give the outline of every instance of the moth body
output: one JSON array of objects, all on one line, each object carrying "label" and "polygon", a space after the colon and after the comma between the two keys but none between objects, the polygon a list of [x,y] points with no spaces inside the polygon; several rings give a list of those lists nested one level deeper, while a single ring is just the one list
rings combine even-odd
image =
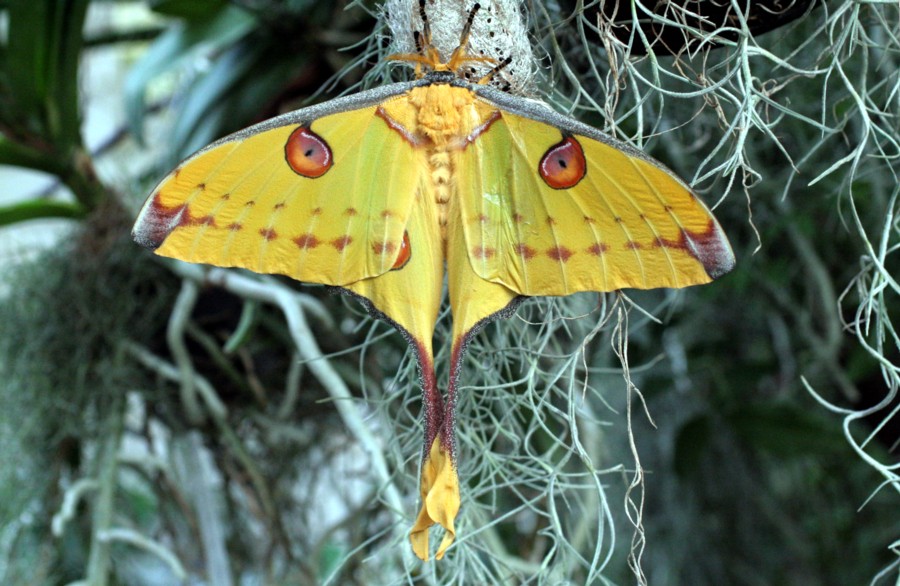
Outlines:
[{"label": "moth body", "polygon": [[422,170],[428,194],[436,202],[437,221],[444,246],[446,242],[450,203],[456,188],[453,178],[459,173],[457,152],[472,144],[496,117],[497,110],[479,102],[477,96],[468,88],[451,85],[447,79],[440,77],[430,84],[411,88],[407,93],[384,103],[380,108],[379,115],[410,144],[425,151],[426,169]]}]

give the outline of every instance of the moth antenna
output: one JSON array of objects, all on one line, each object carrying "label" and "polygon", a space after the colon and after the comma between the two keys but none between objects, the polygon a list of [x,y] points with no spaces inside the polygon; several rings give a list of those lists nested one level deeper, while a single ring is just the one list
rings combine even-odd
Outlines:
[{"label": "moth antenna", "polygon": [[447,70],[456,72],[468,63],[487,63],[494,64],[498,61],[490,57],[477,56],[467,53],[468,40],[475,16],[481,6],[479,3],[475,3],[470,12],[461,33],[461,37],[458,45],[445,65]]},{"label": "moth antenna", "polygon": [[[417,30],[413,34],[414,42],[417,50],[417,54],[393,54],[388,56],[387,60],[412,62],[416,65],[416,77],[421,79],[423,67],[430,71],[450,71],[458,74],[459,69],[469,63],[479,63],[496,64],[498,60],[488,57],[471,55],[466,52],[468,40],[475,16],[481,7],[480,3],[475,3],[469,13],[465,24],[462,30],[460,44],[452,53],[450,58],[447,62],[442,61],[440,53],[432,44],[430,23],[425,8],[427,0],[419,0],[418,6],[423,25],[423,29],[421,35]],[[488,76],[493,75],[493,70]]]},{"label": "moth antenna", "polygon": [[386,59],[389,61],[405,61],[415,64],[415,76],[417,79],[423,76],[423,66],[433,70],[435,62],[435,51],[431,44],[431,31],[427,16],[425,9],[426,0],[419,0],[418,8],[423,25],[423,32],[417,29],[412,31],[416,53],[397,53],[389,55]]},{"label": "moth antenna", "polygon": [[425,8],[426,0],[419,0],[419,14],[423,24],[423,28],[422,32],[424,39],[424,46],[431,46],[431,32],[430,25]]},{"label": "moth antenna", "polygon": [[462,30],[460,38],[459,47],[466,47],[476,13],[480,10],[480,4],[476,2],[473,6],[468,15],[467,20]]},{"label": "moth antenna", "polygon": [[505,67],[510,64],[512,60],[512,56],[507,56],[495,66],[485,75],[480,79],[479,78],[478,84],[485,84],[490,82],[496,74],[497,74]]}]

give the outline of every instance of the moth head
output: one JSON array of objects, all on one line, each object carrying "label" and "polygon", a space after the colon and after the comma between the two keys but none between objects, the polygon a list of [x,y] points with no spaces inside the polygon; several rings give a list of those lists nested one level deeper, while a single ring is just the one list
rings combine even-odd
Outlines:
[{"label": "moth head", "polygon": [[415,64],[416,77],[421,78],[432,72],[451,72],[457,77],[463,77],[462,70],[474,64],[487,64],[495,66],[478,83],[488,83],[494,75],[511,62],[510,57],[498,62],[495,58],[469,53],[468,43],[472,25],[481,5],[476,2],[470,11],[460,36],[459,44],[446,61],[443,60],[440,53],[433,43],[429,21],[425,9],[425,0],[419,0],[419,12],[424,28],[420,31],[414,31],[414,37],[417,53],[399,53],[388,56],[388,60],[395,61],[409,62]]}]

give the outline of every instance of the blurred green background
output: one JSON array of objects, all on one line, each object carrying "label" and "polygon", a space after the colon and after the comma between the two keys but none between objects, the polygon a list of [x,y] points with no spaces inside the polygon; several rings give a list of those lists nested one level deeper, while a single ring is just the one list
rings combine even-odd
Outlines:
[{"label": "blurred green background", "polygon": [[[441,564],[410,559],[405,535],[416,506],[419,420],[417,378],[404,340],[343,296],[283,280],[234,273],[231,281],[159,259],[130,242],[134,213],[155,182],[180,159],[218,137],[280,113],[390,80],[382,58],[390,52],[376,2],[319,2],[303,0],[7,0],[0,5],[0,584],[600,584],[890,584],[898,582],[898,338],[891,321],[897,310],[898,177],[900,154],[900,9],[896,5],[822,1],[808,7],[770,32],[737,18],[721,36],[720,48],[693,45],[677,57],[624,51],[641,43],[629,18],[609,19],[599,4],[525,2],[549,100],[577,117],[636,141],[696,185],[727,231],[739,261],[733,274],[697,290],[527,302],[516,318],[486,329],[473,344],[465,375],[471,404],[462,407],[463,538]],[[275,297],[286,293],[309,319],[308,333],[325,355],[333,379],[324,378]],[[643,403],[624,381],[616,324],[628,331],[628,362]],[[367,425],[369,446],[347,426],[348,418]],[[636,466],[631,441],[643,472],[641,488],[628,492]],[[372,452],[384,453],[386,477],[373,472]],[[617,45],[601,23],[617,23]]]}]

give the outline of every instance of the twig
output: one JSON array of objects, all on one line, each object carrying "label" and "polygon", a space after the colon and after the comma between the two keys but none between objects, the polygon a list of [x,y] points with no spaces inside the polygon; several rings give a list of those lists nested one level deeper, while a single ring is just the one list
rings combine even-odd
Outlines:
[{"label": "twig", "polygon": [[149,539],[136,531],[125,528],[113,528],[99,532],[99,539],[105,542],[117,541],[133,545],[150,553],[158,558],[167,565],[178,580],[183,581],[187,580],[187,573],[177,556],[168,548],[156,541]]}]

